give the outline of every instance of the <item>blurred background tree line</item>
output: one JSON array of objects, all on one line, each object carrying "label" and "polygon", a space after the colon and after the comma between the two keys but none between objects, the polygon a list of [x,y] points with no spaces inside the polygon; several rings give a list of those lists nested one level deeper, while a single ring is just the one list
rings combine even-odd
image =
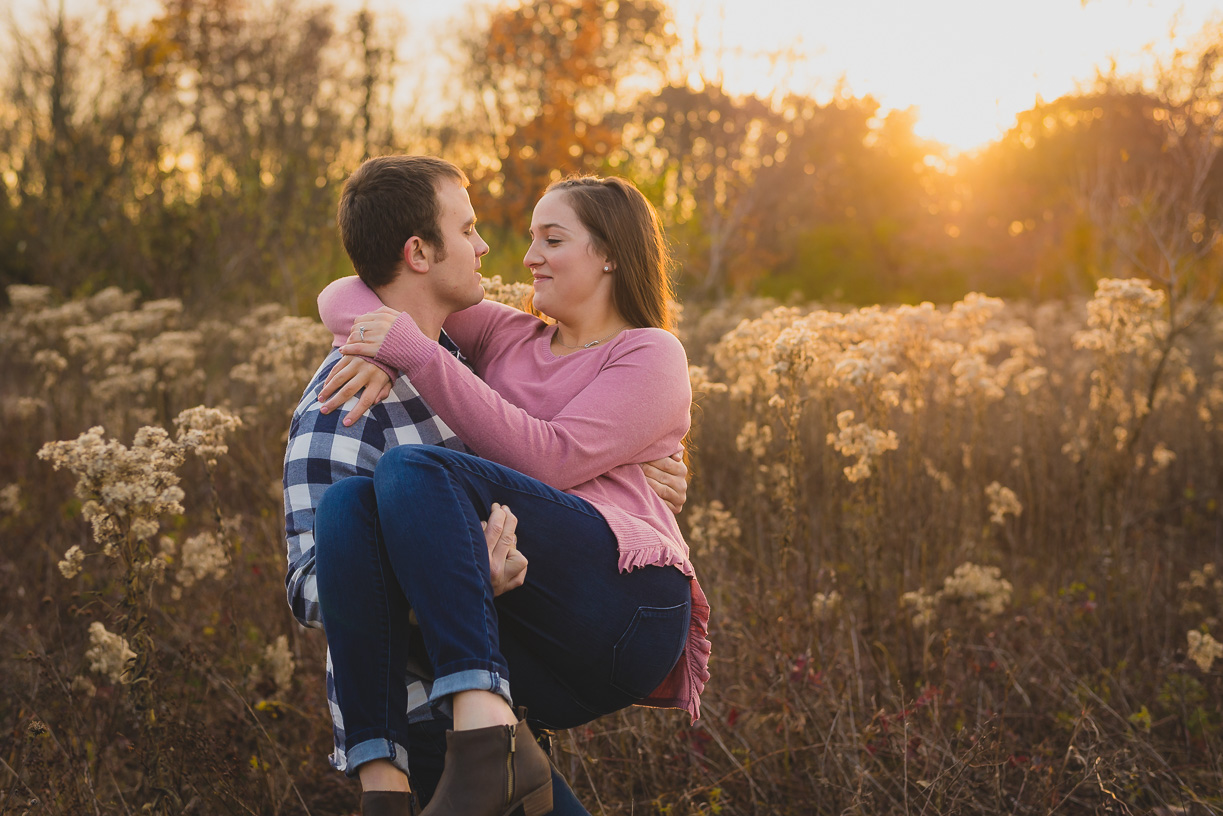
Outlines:
[{"label": "blurred background tree line", "polygon": [[151,18],[131,25],[112,12],[78,18],[54,10],[9,24],[0,109],[0,284],[48,284],[67,295],[87,294],[111,283],[153,297],[182,297],[195,308],[247,306],[272,299],[309,314],[318,288],[349,269],[334,227],[334,208],[341,182],[364,156],[387,152],[432,152],[454,159],[471,174],[473,200],[493,249],[485,273],[517,278],[530,206],[550,180],[577,171],[633,178],[660,207],[676,252],[681,293],[689,301],[750,293],[856,303],[954,300],[969,290],[1033,299],[1091,292],[1096,278],[1140,274],[1196,296],[1217,298],[1223,171],[1215,160],[1223,134],[1222,31],[1203,31],[1197,50],[1178,54],[1148,77],[1101,75],[1081,93],[1034,105],[1000,141],[960,157],[914,135],[914,111],[883,111],[875,100],[839,90],[826,102],[791,92],[735,97],[694,67],[662,0],[557,0],[473,8],[451,48],[454,74],[433,97],[417,89],[420,105],[403,104],[395,84],[414,55],[398,42],[402,31],[366,11],[346,16],[306,0],[163,0]]}]

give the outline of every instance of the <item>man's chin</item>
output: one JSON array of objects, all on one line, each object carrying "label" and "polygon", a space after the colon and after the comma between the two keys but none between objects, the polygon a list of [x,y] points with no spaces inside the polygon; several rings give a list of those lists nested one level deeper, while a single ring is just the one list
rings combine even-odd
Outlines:
[{"label": "man's chin", "polygon": [[474,293],[472,298],[460,308],[455,311],[462,311],[480,303],[487,297],[483,289],[481,287],[475,295]]}]

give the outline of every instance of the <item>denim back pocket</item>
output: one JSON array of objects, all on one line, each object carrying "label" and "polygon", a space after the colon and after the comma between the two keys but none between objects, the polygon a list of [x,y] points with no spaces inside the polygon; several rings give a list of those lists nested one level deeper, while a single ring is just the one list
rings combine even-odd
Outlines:
[{"label": "denim back pocket", "polygon": [[686,643],[689,624],[690,601],[675,606],[663,608],[643,606],[638,608],[628,626],[614,648],[611,685],[636,699],[642,699],[655,690],[676,664]]}]

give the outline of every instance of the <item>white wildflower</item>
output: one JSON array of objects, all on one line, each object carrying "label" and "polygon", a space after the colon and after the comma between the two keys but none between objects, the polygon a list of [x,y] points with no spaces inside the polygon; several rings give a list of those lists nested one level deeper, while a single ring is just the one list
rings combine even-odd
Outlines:
[{"label": "white wildflower", "polygon": [[220,579],[227,573],[230,562],[223,543],[212,532],[205,532],[187,539],[182,546],[180,565],[177,575],[178,582],[185,587],[189,587],[198,581],[209,577]]},{"label": "white wildflower", "polygon": [[1188,653],[1189,658],[1194,661],[1202,672],[1209,672],[1214,661],[1223,656],[1223,644],[1216,640],[1208,633],[1203,633],[1197,630],[1192,630],[1187,633]]},{"label": "white wildflower", "polygon": [[228,453],[228,447],[224,441],[227,434],[242,426],[242,422],[239,417],[221,409],[211,408],[202,405],[184,411],[178,414],[174,421],[178,431],[177,435],[178,443],[205,459],[209,466],[215,465],[218,457]]},{"label": "white wildflower", "polygon": [[66,551],[63,559],[58,562],[58,568],[62,575],[67,579],[71,579],[77,576],[80,572],[85,558],[85,554],[78,545],[74,545]]},{"label": "white wildflower", "polygon": [[1155,447],[1151,456],[1157,470],[1161,471],[1169,467],[1177,457],[1176,453],[1166,447],[1161,441]]},{"label": "white wildflower", "polygon": [[754,421],[749,420],[744,425],[736,438],[736,448],[742,452],[750,451],[754,459],[763,459],[767,456],[769,446],[773,439],[773,428],[769,425],[761,425]]},{"label": "white wildflower", "polygon": [[825,622],[831,619],[841,607],[842,597],[838,592],[833,591],[828,593],[816,592],[812,600],[812,611],[815,621]]},{"label": "white wildflower", "polygon": [[500,275],[495,275],[491,278],[482,277],[481,284],[485,291],[485,298],[524,310],[533,294],[533,284],[521,282],[504,283]]},{"label": "white wildflower", "polygon": [[52,289],[48,286],[11,284],[5,288],[13,311],[20,312],[44,308],[50,305],[52,298]]},{"label": "white wildflower", "polygon": [[719,500],[715,500],[707,504],[694,506],[689,512],[689,541],[695,554],[708,555],[721,551],[725,545],[737,543],[741,533],[740,524]]},{"label": "white wildflower", "polygon": [[91,670],[107,677],[113,683],[130,683],[130,664],[137,656],[122,636],[109,632],[101,622],[96,621],[90,624],[89,630],[91,647],[86,651],[85,656],[90,662]]},{"label": "white wildflower", "polygon": [[728,388],[724,383],[712,381],[706,366],[689,365],[690,386],[695,399],[708,394],[719,393],[726,393]]},{"label": "white wildflower", "polygon": [[70,684],[70,689],[72,693],[87,697],[93,697],[96,693],[96,687],[92,681],[87,677],[83,675],[77,675],[72,680]]},{"label": "white wildflower", "polygon": [[857,482],[869,477],[872,473],[871,467],[872,461],[886,451],[896,450],[899,446],[898,440],[894,431],[884,431],[870,428],[866,423],[853,424],[855,414],[851,409],[839,413],[835,418],[840,432],[827,434],[826,442],[843,455],[849,457],[857,457],[857,461],[852,465],[844,468],[844,473],[850,482]]},{"label": "white wildflower", "polygon": [[7,515],[16,515],[20,507],[21,488],[19,483],[11,483],[0,490],[0,513]]},{"label": "white wildflower", "polygon": [[1010,582],[1001,578],[1001,570],[997,567],[984,567],[967,562],[957,567],[952,576],[945,579],[940,595],[944,600],[966,602],[972,604],[982,619],[1000,614],[1010,602],[1013,588]]},{"label": "white wildflower", "polygon": [[270,674],[279,694],[285,694],[290,690],[292,678],[295,670],[295,660],[289,648],[287,636],[282,634],[277,637],[275,641],[265,647],[263,655],[263,662]]},{"label": "white wildflower", "polygon": [[901,603],[912,611],[911,624],[915,627],[923,627],[933,623],[939,598],[938,594],[930,594],[922,589],[904,593],[901,597]]},{"label": "white wildflower", "polygon": [[948,494],[954,490],[954,482],[950,476],[945,472],[939,469],[931,459],[927,458],[923,458],[923,466],[927,475],[931,477],[936,483],[941,491]]},{"label": "white wildflower", "polygon": [[1017,516],[1022,515],[1023,507],[1013,490],[1002,485],[995,480],[985,488],[985,493],[989,500],[989,510],[991,517],[991,523],[998,525],[1004,525],[1007,515]]}]

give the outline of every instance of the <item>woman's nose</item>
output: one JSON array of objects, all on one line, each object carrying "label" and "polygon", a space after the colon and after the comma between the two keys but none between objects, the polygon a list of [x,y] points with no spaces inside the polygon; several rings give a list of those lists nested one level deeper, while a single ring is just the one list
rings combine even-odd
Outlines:
[{"label": "woman's nose", "polygon": [[535,250],[534,243],[527,250],[524,256],[523,261],[524,265],[530,269],[541,264],[542,260],[539,255]]}]

